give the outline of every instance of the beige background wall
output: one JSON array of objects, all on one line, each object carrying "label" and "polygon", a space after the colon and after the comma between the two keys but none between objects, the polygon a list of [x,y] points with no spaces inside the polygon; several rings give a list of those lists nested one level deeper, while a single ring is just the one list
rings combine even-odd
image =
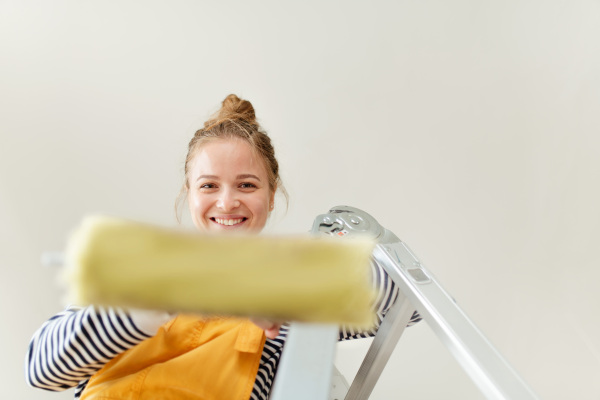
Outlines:
[{"label": "beige background wall", "polygon": [[[186,145],[192,133],[230,91],[250,99],[276,146],[291,200],[288,213],[278,212],[271,222],[271,232],[307,232],[315,216],[340,203],[365,209],[410,245],[487,336],[544,399],[600,399],[600,341],[598,243],[600,236],[600,137],[600,3],[596,1],[319,1],[289,2],[267,1],[0,1],[0,220],[1,380],[4,396],[13,399],[71,398],[72,394],[51,395],[25,387],[21,365],[31,333],[61,307],[59,292],[53,282],[56,271],[39,265],[41,251],[61,249],[68,233],[86,214],[100,212],[174,226],[172,206],[180,185]],[[376,399],[481,399],[480,395],[424,323],[408,330],[372,397]],[[366,344],[356,342],[342,347],[337,360],[341,370],[351,375]]]}]

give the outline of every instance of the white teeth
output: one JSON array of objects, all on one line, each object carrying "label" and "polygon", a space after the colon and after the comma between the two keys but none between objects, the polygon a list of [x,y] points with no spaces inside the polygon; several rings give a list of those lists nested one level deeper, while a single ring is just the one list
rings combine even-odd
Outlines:
[{"label": "white teeth", "polygon": [[238,224],[242,222],[243,220],[243,218],[233,219],[229,219],[215,218],[215,221],[220,224],[229,226]]}]

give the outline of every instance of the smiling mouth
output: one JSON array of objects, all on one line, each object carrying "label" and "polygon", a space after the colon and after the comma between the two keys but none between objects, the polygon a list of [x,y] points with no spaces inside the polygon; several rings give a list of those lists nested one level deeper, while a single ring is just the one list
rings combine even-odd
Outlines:
[{"label": "smiling mouth", "polygon": [[232,219],[222,218],[211,217],[210,220],[217,223],[217,224],[227,226],[232,226],[237,225],[247,220],[248,219],[244,217],[242,218],[236,218]]}]

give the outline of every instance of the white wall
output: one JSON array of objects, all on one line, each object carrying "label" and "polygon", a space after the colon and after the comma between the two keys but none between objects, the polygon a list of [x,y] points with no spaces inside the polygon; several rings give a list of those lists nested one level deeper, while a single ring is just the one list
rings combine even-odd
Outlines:
[{"label": "white wall", "polygon": [[[39,265],[41,251],[63,248],[67,234],[87,213],[100,212],[174,226],[172,203],[178,193],[187,141],[228,92],[250,98],[275,143],[291,200],[289,211],[274,218],[271,229],[276,232],[305,232],[315,216],[336,204],[346,204],[365,209],[409,244],[495,345],[544,399],[598,399],[600,395],[600,339],[598,241],[600,234],[599,146],[600,66],[600,3],[596,1],[353,1],[253,2],[243,1],[0,1],[0,181],[1,367],[3,393],[12,399],[44,399],[52,395],[25,387],[21,365],[31,333],[61,307],[59,291],[52,282],[57,272]],[[482,398],[424,323],[407,331],[375,391],[373,399]],[[352,374],[365,343],[353,343],[343,347],[337,361],[344,372]],[[70,392],[52,398],[72,398]]]}]

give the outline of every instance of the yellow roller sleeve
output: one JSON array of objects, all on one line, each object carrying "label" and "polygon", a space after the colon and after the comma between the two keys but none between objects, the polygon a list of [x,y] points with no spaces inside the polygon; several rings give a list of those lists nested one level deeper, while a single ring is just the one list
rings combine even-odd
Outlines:
[{"label": "yellow roller sleeve", "polygon": [[369,280],[369,260],[374,244],[369,240],[318,238],[307,236],[281,237],[221,235],[216,236],[171,230],[109,217],[87,217],[70,239],[67,250],[67,279],[69,283],[71,302],[78,304],[102,304],[209,314],[255,316],[288,320],[343,323],[364,326],[372,322],[371,304],[374,298]]}]

